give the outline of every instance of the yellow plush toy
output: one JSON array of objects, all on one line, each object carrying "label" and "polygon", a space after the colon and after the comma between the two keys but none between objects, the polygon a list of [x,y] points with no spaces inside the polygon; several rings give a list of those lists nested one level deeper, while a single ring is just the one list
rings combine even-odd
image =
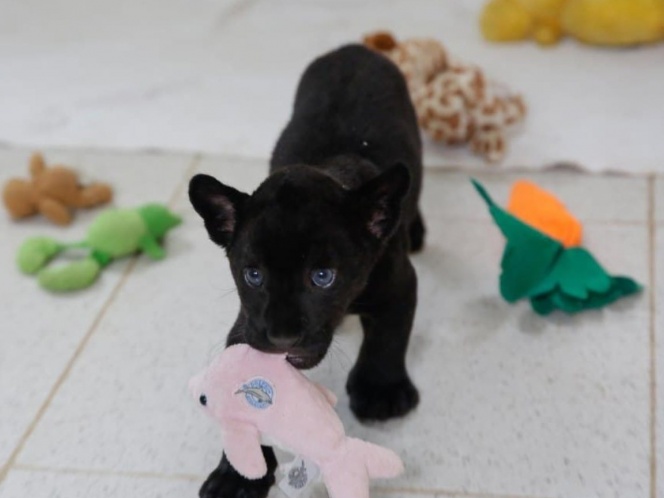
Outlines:
[{"label": "yellow plush toy", "polygon": [[542,45],[555,44],[563,35],[570,35],[585,43],[598,45],[613,46],[631,45],[656,42],[664,39],[664,0],[490,0],[483,9],[480,22],[482,33],[487,40],[496,42],[517,41],[532,38]]}]

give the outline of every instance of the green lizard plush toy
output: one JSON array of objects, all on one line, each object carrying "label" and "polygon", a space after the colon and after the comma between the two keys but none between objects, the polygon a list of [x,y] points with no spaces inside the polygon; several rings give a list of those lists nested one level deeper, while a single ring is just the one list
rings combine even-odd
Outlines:
[{"label": "green lizard plush toy", "polygon": [[[84,241],[66,244],[47,237],[36,237],[26,240],[19,249],[17,259],[18,265],[21,271],[29,275],[37,274],[40,285],[49,291],[62,292],[83,289],[94,283],[103,268],[116,259],[141,251],[154,260],[165,258],[165,251],[159,244],[159,240],[171,229],[181,223],[181,218],[171,212],[164,206],[157,204],[148,204],[135,209],[111,209],[99,215],[91,224]],[[67,249],[86,249],[90,252],[86,257],[63,266],[48,269],[47,265],[58,255]]]}]

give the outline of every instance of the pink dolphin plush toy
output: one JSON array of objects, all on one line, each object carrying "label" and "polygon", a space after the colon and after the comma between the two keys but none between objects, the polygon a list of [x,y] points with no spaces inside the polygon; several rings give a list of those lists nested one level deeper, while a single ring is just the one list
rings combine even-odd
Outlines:
[{"label": "pink dolphin plush toy", "polygon": [[267,473],[267,466],[261,450],[262,437],[281,448],[310,460],[318,466],[331,498],[369,498],[369,478],[394,478],[404,470],[400,457],[390,450],[358,439],[347,437],[342,424],[333,407],[336,403],[336,396],[324,387],[311,381],[286,361],[285,355],[265,354],[243,344],[229,347],[216,357],[208,368],[190,381],[190,390],[202,406],[221,426],[224,450],[229,461],[238,472],[249,479],[259,479]]}]

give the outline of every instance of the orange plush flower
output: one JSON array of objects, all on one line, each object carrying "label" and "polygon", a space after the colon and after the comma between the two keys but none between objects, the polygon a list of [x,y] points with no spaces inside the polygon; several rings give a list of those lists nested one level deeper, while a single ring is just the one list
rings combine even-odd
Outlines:
[{"label": "orange plush flower", "polygon": [[581,246],[582,234],[582,225],[565,207],[558,199],[532,182],[520,180],[514,184],[508,204],[507,211],[525,223],[549,236],[567,247]]}]

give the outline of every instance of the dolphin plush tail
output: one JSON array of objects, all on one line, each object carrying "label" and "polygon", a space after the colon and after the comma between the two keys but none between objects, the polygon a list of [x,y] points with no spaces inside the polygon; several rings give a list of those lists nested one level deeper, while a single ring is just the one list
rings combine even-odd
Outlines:
[{"label": "dolphin plush tail", "polygon": [[322,467],[323,479],[328,490],[330,498],[370,498],[369,487],[371,478],[394,478],[403,472],[403,465],[399,457],[391,450],[354,438],[347,438],[340,453],[330,462],[326,466]]},{"label": "dolphin plush tail", "polygon": [[369,478],[387,479],[396,477],[404,471],[403,463],[397,454],[391,450],[371,443],[354,438],[348,438],[347,442],[348,448],[348,453],[350,458],[357,458],[358,462],[366,467]]}]

